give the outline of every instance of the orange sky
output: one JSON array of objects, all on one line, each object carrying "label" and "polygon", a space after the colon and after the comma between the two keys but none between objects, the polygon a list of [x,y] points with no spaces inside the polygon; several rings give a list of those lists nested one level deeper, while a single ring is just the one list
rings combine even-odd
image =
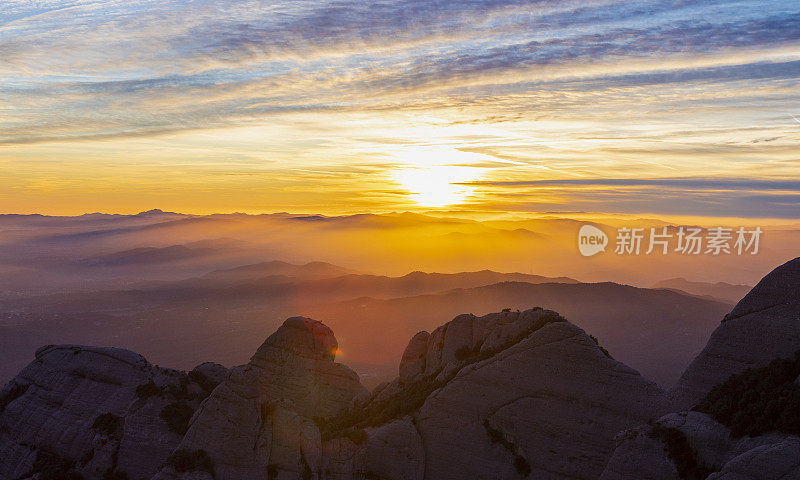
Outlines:
[{"label": "orange sky", "polygon": [[672,217],[731,217],[797,219],[800,215],[800,51],[795,20],[800,10],[795,2],[711,2],[668,7],[659,2],[494,2],[471,0],[455,11],[434,5],[394,5],[372,10],[355,1],[330,11],[324,2],[219,4],[214,10],[202,3],[168,1],[148,6],[99,1],[41,6],[13,1],[0,17],[0,153],[0,213],[75,214],[97,211],[130,213],[153,208],[191,213],[288,211],[331,214],[400,211],[455,211],[465,215],[525,215],[544,212],[591,212]]}]

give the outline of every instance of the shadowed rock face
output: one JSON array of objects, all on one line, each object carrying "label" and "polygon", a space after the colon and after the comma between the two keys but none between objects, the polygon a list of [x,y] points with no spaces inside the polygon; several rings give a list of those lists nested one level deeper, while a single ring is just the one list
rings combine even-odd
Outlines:
[{"label": "shadowed rock face", "polygon": [[[764,480],[800,478],[800,440],[797,436],[773,431],[753,437],[734,438],[733,431],[710,416],[698,411],[685,411],[666,415],[653,423],[622,432],[617,438],[617,446],[599,480],[679,480],[687,477],[686,469],[696,468],[694,478],[712,480]],[[671,396],[676,410],[692,407],[705,397],[713,387],[746,370],[762,367],[779,358],[794,358],[795,351],[800,350],[800,257],[778,267],[762,279],[735,307],[711,336],[706,347],[685,372]],[[748,384],[754,389],[765,383],[759,381]],[[775,418],[780,422],[791,422],[780,415]],[[774,403],[770,408],[783,408]]]},{"label": "shadowed rock face", "polygon": [[[320,322],[301,317],[292,317],[263,343],[247,365],[234,367],[225,381],[218,386],[197,412],[180,446],[186,449],[200,449],[208,453],[214,463],[216,479],[267,479],[269,473],[282,472],[283,478],[298,478],[308,472],[319,472],[322,453],[321,434],[311,419],[331,416],[351,406],[356,398],[368,394],[354,372],[345,366],[334,362],[337,343],[332,331]],[[172,478],[177,473],[167,467],[158,478]]]},{"label": "shadowed rock face", "polygon": [[612,452],[614,435],[621,430],[664,412],[664,394],[658,386],[644,379],[635,371],[603,354],[593,340],[579,328],[567,322],[545,324],[524,340],[488,359],[462,369],[452,381],[429,397],[419,412],[417,423],[425,448],[426,479],[500,478],[526,478],[549,479],[595,479]]},{"label": "shadowed rock face", "polygon": [[677,462],[687,468],[687,463],[702,465],[707,480],[767,480],[800,478],[800,439],[794,435],[767,434],[755,438],[745,437],[738,439],[731,438],[730,431],[705,414],[691,411],[669,414],[659,419],[652,425],[646,425],[624,432],[618,436],[616,448],[599,480],[682,480],[675,460],[670,457],[669,450],[676,447],[656,433],[656,429],[677,431],[694,453],[694,459],[685,457]]},{"label": "shadowed rock face", "polygon": [[[206,394],[200,386],[179,372],[152,366],[140,355],[123,349],[73,346],[45,346],[37,351],[35,359],[0,392],[0,479],[23,478],[33,472],[37,457],[55,457],[74,464],[73,469],[87,478],[99,478],[108,471],[123,471],[131,480],[150,478],[179,443],[182,436],[171,431],[160,415],[163,408],[176,399],[165,391],[182,392],[186,404],[193,409]],[[137,387],[151,382],[157,393],[143,398],[137,392]],[[207,380],[224,367],[206,363],[202,369]],[[98,422],[100,416],[107,421]]]},{"label": "shadowed rock face", "polygon": [[790,357],[800,348],[800,257],[778,267],[766,276],[739,302],[712,335],[706,346],[686,370],[671,394],[676,409],[689,408],[701,399],[712,387],[724,381],[733,374],[752,368],[762,367],[775,358]]}]

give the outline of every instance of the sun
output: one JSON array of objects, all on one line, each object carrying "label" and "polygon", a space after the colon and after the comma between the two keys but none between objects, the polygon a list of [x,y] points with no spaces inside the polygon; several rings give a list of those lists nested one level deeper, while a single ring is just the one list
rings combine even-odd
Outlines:
[{"label": "sun", "polygon": [[443,166],[419,167],[409,167],[398,170],[394,173],[394,179],[410,192],[409,197],[420,205],[427,207],[442,207],[462,203],[466,197],[473,193],[474,187],[458,184],[462,182],[467,182],[475,180],[481,174],[473,167],[441,165]]},{"label": "sun", "polygon": [[392,175],[393,180],[409,191],[409,198],[421,206],[435,208],[463,203],[466,198],[475,192],[475,187],[465,184],[478,179],[486,169],[472,165],[485,160],[484,156],[460,151],[449,148],[427,148],[425,149],[415,149],[404,152],[402,164],[397,166]]}]

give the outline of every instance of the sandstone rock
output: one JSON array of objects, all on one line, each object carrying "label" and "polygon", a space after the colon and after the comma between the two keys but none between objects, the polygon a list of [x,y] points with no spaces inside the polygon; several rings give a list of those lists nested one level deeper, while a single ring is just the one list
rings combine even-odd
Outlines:
[{"label": "sandstone rock", "polygon": [[424,450],[421,439],[415,427],[409,418],[403,418],[375,428],[365,429],[366,438],[362,443],[356,444],[346,437],[329,440],[323,445],[324,459],[324,480],[351,480],[357,478],[376,478],[388,480],[423,480],[425,471]]},{"label": "sandstone rock", "polygon": [[331,416],[351,406],[356,398],[367,393],[352,370],[334,362],[337,343],[332,331],[322,323],[302,317],[292,317],[262,344],[248,365],[234,367],[199,409],[179,447],[206,451],[213,460],[216,480],[266,479],[270,473],[282,478],[314,478],[320,470],[322,450],[319,431],[311,419]]},{"label": "sandstone rock", "polygon": [[609,460],[599,480],[681,480],[674,464],[667,455],[663,443],[652,435],[650,427],[644,426],[623,431],[616,437],[616,447],[612,456]]},{"label": "sandstone rock", "polygon": [[688,408],[695,404],[714,386],[724,381],[733,374],[742,372],[748,368],[757,368],[765,365],[775,358],[791,358],[800,347],[800,258],[796,258],[775,269],[761,280],[735,307],[722,323],[714,332],[703,350],[685,371],[675,388],[670,394],[676,410]]},{"label": "sandstone rock", "polygon": [[222,382],[226,377],[229,371],[227,368],[219,364],[211,362],[204,362],[193,369],[189,374],[197,374],[201,375],[211,383],[218,384]]},{"label": "sandstone rock", "polygon": [[[428,359],[435,358],[438,365],[451,358],[457,346],[475,345],[482,339],[481,348],[492,349],[530,330],[535,330],[528,337],[487,359],[461,369],[455,377],[426,400],[418,415],[418,426],[425,448],[425,477],[431,479],[494,478],[595,479],[612,453],[614,436],[623,429],[664,413],[664,393],[657,385],[642,378],[638,373],[603,354],[594,341],[579,328],[564,321],[546,324],[545,320],[554,312],[530,310],[522,313],[493,314],[482,317],[457,316],[456,327],[440,326],[442,333],[434,332],[429,340]],[[430,341],[438,342],[432,349]]]},{"label": "sandstone rock", "polygon": [[427,351],[427,345],[430,335],[428,332],[422,331],[413,336],[405,350],[402,356],[399,369],[399,377],[402,382],[409,382],[421,375],[425,370],[425,358]]},{"label": "sandstone rock", "polygon": [[[731,439],[729,430],[706,415],[698,412],[669,413],[654,424],[661,427],[677,429],[682,433],[697,456],[696,461],[705,465],[713,471],[706,480],[764,480],[800,478],[800,439],[795,436],[772,433],[755,438]],[[618,438],[617,446],[599,480],[681,480],[674,463],[666,454],[666,446],[652,433],[655,426],[646,425],[623,432]]]},{"label": "sandstone rock", "polygon": [[459,315],[449,322],[435,329],[428,339],[425,357],[425,375],[436,375],[451,362],[458,361],[458,354],[469,354],[469,352],[497,350],[513,339],[536,329],[558,317],[557,313],[539,308],[535,308],[521,312],[506,312],[490,314],[480,317],[470,314]]},{"label": "sandstone rock", "polygon": [[758,480],[791,479],[800,478],[800,441],[797,437],[791,436],[782,439],[774,443],[759,446],[749,450],[731,459],[720,471],[709,476],[707,480]]},{"label": "sandstone rock", "polygon": [[[0,479],[16,479],[30,472],[37,456],[52,456],[74,463],[75,469],[88,479],[98,479],[109,470],[120,470],[133,480],[150,478],[180,441],[180,436],[171,432],[159,415],[163,407],[176,399],[163,392],[148,398],[139,398],[136,387],[151,382],[179,390],[182,377],[186,388],[195,386],[178,372],[152,366],[140,355],[123,349],[62,345],[43,347],[36,352],[35,360],[7,385],[1,393],[0,432]],[[103,414],[106,422],[99,426],[94,424]]]}]

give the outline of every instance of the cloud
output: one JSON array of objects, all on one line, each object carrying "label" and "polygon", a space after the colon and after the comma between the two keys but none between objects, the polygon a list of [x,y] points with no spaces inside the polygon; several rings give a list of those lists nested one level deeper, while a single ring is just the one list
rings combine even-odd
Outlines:
[{"label": "cloud", "polygon": [[701,189],[750,190],[790,190],[800,192],[800,180],[772,179],[722,178],[709,179],[701,178],[618,178],[611,179],[596,178],[587,178],[583,179],[560,179],[517,181],[479,181],[467,183],[471,185],[502,187],[565,186],[642,186],[694,188]]},{"label": "cloud", "polygon": [[[373,162],[381,167],[361,174],[390,192],[392,169],[413,162],[415,153],[428,147],[486,154],[487,179],[538,179],[540,174],[564,178],[687,175],[682,183],[636,184],[584,184],[598,189],[667,188],[744,192],[756,188],[776,193],[779,187],[707,183],[720,172],[740,178],[798,178],[800,171],[797,155],[800,75],[800,6],[791,2],[700,0],[665,2],[650,0],[466,0],[462,2],[321,0],[155,0],[145,3],[116,0],[55,0],[51,2],[0,1],[0,161],[19,167],[27,159],[58,159],[57,149],[104,161],[161,164],[163,158],[250,158],[315,172],[336,172],[346,162]],[[765,208],[785,208],[770,193],[773,203],[752,199]],[[483,183],[482,188],[512,190],[511,184]],[[578,187],[563,183],[519,185],[529,187]],[[76,175],[65,170],[51,175]]]}]

